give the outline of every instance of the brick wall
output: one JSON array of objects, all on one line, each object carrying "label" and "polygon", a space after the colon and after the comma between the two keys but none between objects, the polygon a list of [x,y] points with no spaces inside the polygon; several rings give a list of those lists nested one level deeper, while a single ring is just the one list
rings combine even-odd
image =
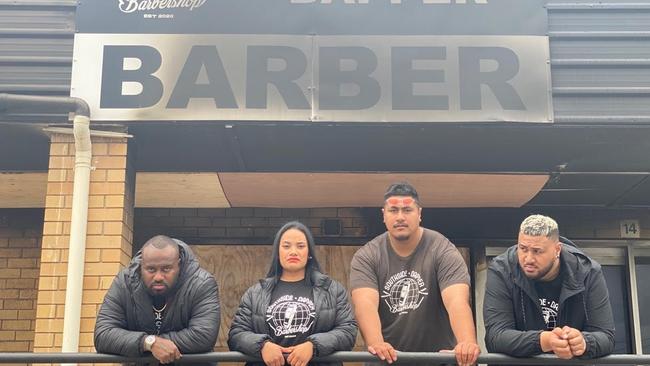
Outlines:
[{"label": "brick wall", "polygon": [[[380,208],[325,208],[303,209],[250,208],[210,209],[136,209],[134,243],[137,248],[152,235],[163,234],[178,238],[194,244],[269,244],[277,230],[287,221],[297,219],[310,227],[319,244],[359,245],[385,231]],[[575,239],[620,239],[620,220],[638,219],[641,227],[641,239],[650,239],[650,209],[562,208],[526,208],[500,209],[481,208],[469,209],[423,209],[422,225],[441,232],[458,244],[484,243],[490,239],[515,239],[522,219],[530,214],[539,213],[551,216],[558,221],[562,235]],[[323,219],[339,219],[343,225],[342,235],[338,237],[322,236],[321,223]]]},{"label": "brick wall", "polygon": [[358,208],[325,208],[303,209],[252,208],[208,209],[166,209],[136,209],[135,222],[135,238],[134,245],[139,247],[149,238],[158,234],[162,234],[181,239],[193,244],[205,243],[214,244],[267,244],[271,242],[278,229],[285,223],[292,220],[299,220],[310,228],[314,236],[326,241],[321,232],[321,223],[323,219],[339,219],[342,227],[342,234],[340,238],[336,239],[338,244],[363,244],[372,233],[373,229],[368,224],[366,210]]},{"label": "brick wall", "polygon": [[[93,352],[93,333],[96,314],[105,294],[115,275],[130,260],[131,252],[134,185],[134,170],[127,156],[128,142],[126,138],[92,138],[92,165],[89,201],[79,345],[79,352]],[[51,139],[47,193],[43,227],[43,238],[34,342],[34,352],[57,352],[61,350],[66,291],[68,255],[69,248],[74,172],[74,141],[71,135],[55,134]]]},{"label": "brick wall", "polygon": [[27,352],[32,350],[35,325],[35,315],[40,252],[43,211],[39,209],[8,209],[0,211],[0,352]]}]

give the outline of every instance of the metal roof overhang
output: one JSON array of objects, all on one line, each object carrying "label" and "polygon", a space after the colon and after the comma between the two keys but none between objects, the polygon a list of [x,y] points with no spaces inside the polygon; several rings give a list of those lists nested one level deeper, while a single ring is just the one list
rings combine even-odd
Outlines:
[{"label": "metal roof overhang", "polygon": [[[331,206],[365,206],[370,200],[360,199],[366,192],[381,193],[392,179],[410,179],[428,196],[435,197],[428,207],[514,207],[524,205],[555,206],[650,207],[650,159],[650,125],[579,125],[500,123],[433,124],[399,123],[382,124],[344,123],[179,122],[173,123],[141,122],[128,124],[128,131],[135,136],[136,162],[140,183],[154,178],[165,182],[165,173],[192,173],[174,189],[172,174],[167,174],[171,190],[161,190],[160,197],[182,195],[166,207],[181,207],[203,201],[216,206],[322,207],[331,201]],[[14,158],[0,159],[0,171],[47,171],[48,138],[32,125],[0,125],[0,154]],[[333,200],[332,193],[351,191],[349,199]],[[453,183],[460,190],[453,194],[445,193]],[[182,191],[194,193],[183,203]],[[243,190],[244,176],[253,184]],[[415,181],[418,175],[426,176],[431,180]],[[212,174],[219,177],[213,180],[200,173]],[[265,197],[278,197],[276,202],[265,201]],[[509,177],[508,184],[498,183],[504,177]],[[154,207],[141,201],[139,207]],[[154,194],[146,202],[156,201]],[[498,196],[505,191],[513,195]],[[214,201],[204,200],[212,194]],[[482,191],[481,196],[468,195]],[[214,193],[219,186],[224,192]],[[191,177],[200,179],[192,184]]]}]

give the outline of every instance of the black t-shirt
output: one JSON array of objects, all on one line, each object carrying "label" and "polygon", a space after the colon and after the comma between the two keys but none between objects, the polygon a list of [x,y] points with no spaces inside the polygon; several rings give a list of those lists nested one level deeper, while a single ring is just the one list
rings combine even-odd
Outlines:
[{"label": "black t-shirt", "polygon": [[154,296],[152,299],[154,322],[156,329],[156,334],[160,334],[161,327],[163,322],[166,311],[167,305],[167,298],[160,296]]},{"label": "black t-shirt", "polygon": [[313,333],[313,327],[315,320],[315,307],[313,301],[313,295],[312,288],[305,280],[294,282],[287,282],[279,280],[272,293],[270,305],[267,307],[266,316],[266,321],[269,327],[271,337],[274,343],[286,347],[301,344]]},{"label": "black t-shirt", "polygon": [[450,323],[448,313],[442,300],[441,291],[452,285],[459,284],[469,284],[470,280],[467,267],[459,251],[449,240],[439,233],[424,228],[421,240],[413,253],[406,257],[401,257],[393,250],[387,233],[378,236],[356,252],[352,261],[350,279],[351,289],[364,288],[377,289],[380,297],[379,312],[384,340],[400,351],[417,352],[435,352],[445,349],[453,349],[456,343]]},{"label": "black t-shirt", "polygon": [[535,281],[535,286],[538,296],[540,305],[542,310],[542,314],[548,330],[554,329],[557,325],[557,321],[559,306],[559,301],[562,284],[562,277],[561,272],[554,280],[546,282],[542,281]]}]

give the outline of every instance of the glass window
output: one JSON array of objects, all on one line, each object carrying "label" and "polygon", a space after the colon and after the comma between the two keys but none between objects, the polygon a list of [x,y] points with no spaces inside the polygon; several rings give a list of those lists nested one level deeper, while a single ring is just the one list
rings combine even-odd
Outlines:
[{"label": "glass window", "polygon": [[627,354],[632,353],[632,345],[630,328],[629,307],[629,300],[627,288],[626,271],[624,266],[614,265],[603,265],[602,268],[607,284],[610,301],[612,307],[616,331],[615,334],[615,346],[614,353],[621,354]]},{"label": "glass window", "polygon": [[643,353],[646,354],[650,353],[650,312],[646,310],[650,308],[650,282],[645,279],[650,278],[650,257],[636,257],[635,262],[637,282],[638,302],[641,331],[642,345]]}]

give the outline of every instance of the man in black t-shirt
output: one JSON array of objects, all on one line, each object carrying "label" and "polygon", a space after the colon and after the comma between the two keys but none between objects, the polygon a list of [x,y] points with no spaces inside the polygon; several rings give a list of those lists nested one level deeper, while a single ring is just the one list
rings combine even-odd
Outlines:
[{"label": "man in black t-shirt", "polygon": [[387,231],[373,239],[355,253],[350,270],[350,284],[356,317],[368,351],[390,364],[398,359],[396,351],[415,352],[428,352],[451,351],[455,353],[457,365],[467,366],[475,363],[480,352],[476,339],[475,329],[470,303],[470,280],[467,267],[457,248],[442,234],[420,226],[422,209],[416,189],[408,183],[397,183],[389,186],[384,196],[382,212]]},{"label": "man in black t-shirt", "polygon": [[509,354],[520,358],[551,351],[560,358],[569,359],[576,357],[590,358],[603,356],[612,352],[614,348],[614,323],[606,285],[600,265],[582,252],[571,242],[559,236],[558,225],[552,218],[540,215],[531,215],[521,223],[517,244],[493,260],[489,267],[484,301],[485,339],[488,351]]}]

